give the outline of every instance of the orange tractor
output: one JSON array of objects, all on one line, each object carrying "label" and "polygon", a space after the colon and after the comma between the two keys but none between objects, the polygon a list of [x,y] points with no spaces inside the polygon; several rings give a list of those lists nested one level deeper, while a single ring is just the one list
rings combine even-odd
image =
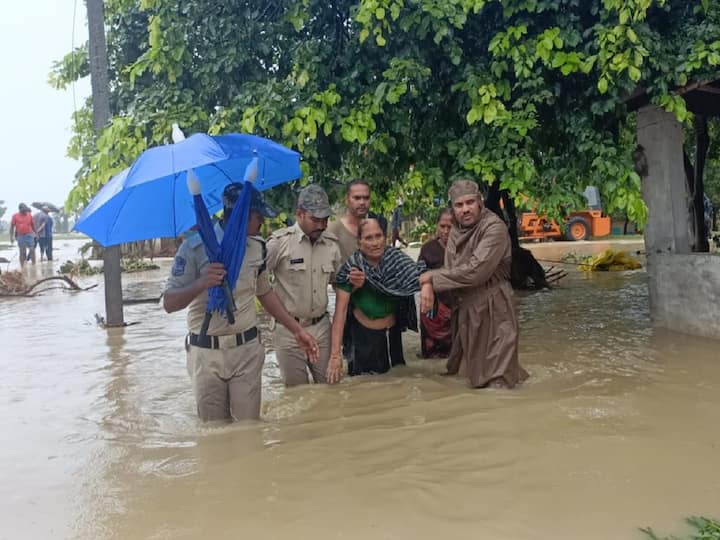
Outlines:
[{"label": "orange tractor", "polygon": [[602,215],[599,193],[597,188],[590,186],[583,193],[588,201],[588,210],[574,211],[569,214],[566,220],[564,234],[556,221],[545,216],[539,215],[534,211],[522,213],[520,221],[518,235],[520,240],[532,240],[559,239],[564,238],[572,241],[585,240],[591,237],[599,237],[608,236],[611,231],[611,218]]}]

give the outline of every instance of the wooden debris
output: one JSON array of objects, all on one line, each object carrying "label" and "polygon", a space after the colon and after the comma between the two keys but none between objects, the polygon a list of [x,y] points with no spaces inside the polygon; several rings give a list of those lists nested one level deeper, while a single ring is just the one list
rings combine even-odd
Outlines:
[{"label": "wooden debris", "polygon": [[[53,276],[39,280],[34,283],[28,285],[25,277],[21,271],[12,271],[0,275],[0,297],[33,297],[49,290],[58,289],[72,291],[85,291],[96,287],[98,285],[94,285],[85,288],[81,287],[74,281],[66,276]],[[46,285],[45,287],[37,288],[41,285]],[[60,286],[57,285],[59,281]]]}]

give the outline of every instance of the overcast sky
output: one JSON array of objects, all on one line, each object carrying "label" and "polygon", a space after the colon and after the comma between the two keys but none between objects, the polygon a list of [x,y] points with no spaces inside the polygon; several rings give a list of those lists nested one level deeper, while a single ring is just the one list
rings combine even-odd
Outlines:
[{"label": "overcast sky", "polygon": [[[65,155],[71,132],[71,117],[74,109],[72,89],[65,91],[55,90],[46,83],[52,63],[70,51],[73,43],[73,8],[77,6],[74,42],[76,47],[87,40],[87,30],[85,4],[84,0],[53,0],[13,1],[7,0],[2,2],[0,21],[0,72],[2,76],[0,87],[0,102],[2,109],[0,133],[0,154],[3,158],[0,180],[0,200],[5,200],[8,210],[3,219],[8,220],[20,202],[32,203],[37,200],[45,200],[58,205],[64,204],[79,165]],[[76,106],[80,107],[83,101],[90,93],[89,77],[75,85]]]}]

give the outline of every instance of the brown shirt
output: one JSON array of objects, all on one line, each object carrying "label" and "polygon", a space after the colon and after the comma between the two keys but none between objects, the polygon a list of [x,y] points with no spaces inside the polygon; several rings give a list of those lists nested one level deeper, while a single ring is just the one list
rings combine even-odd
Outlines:
[{"label": "brown shirt", "polygon": [[478,223],[469,229],[461,229],[453,225],[445,252],[445,263],[443,268],[432,270],[433,287],[437,292],[453,290],[456,296],[472,295],[479,290],[484,290],[493,285],[510,280],[511,246],[507,225],[490,210],[483,208]]},{"label": "brown shirt", "polygon": [[[254,237],[247,237],[246,251],[234,291],[234,295],[237,309],[235,313],[235,324],[230,325],[222,313],[213,313],[207,335],[228,335],[242,332],[257,324],[255,297],[264,295],[272,290],[264,266],[264,240]],[[209,262],[200,235],[196,234],[185,240],[179,247],[166,289],[181,288],[189,285],[201,276],[206,274]],[[188,305],[187,321],[189,332],[199,333],[205,316],[208,294],[205,290]],[[221,237],[223,231],[216,226],[216,233]]]},{"label": "brown shirt", "polygon": [[358,248],[357,236],[347,229],[339,218],[329,223],[327,230],[337,238],[339,245],[342,258],[342,262],[345,262],[351,254],[355,252]]},{"label": "brown shirt", "polygon": [[512,250],[507,225],[490,210],[482,209],[477,225],[464,230],[453,225],[447,245],[444,268],[431,270],[433,288],[437,291],[451,291],[458,302],[451,322],[453,341],[447,364],[448,374],[460,373],[468,376],[473,387],[482,387],[494,381],[501,382],[510,388],[527,378],[528,374],[518,363],[518,321],[509,279],[510,275]]},{"label": "brown shirt", "polygon": [[301,319],[317,318],[327,311],[328,299],[327,289],[342,261],[340,249],[335,235],[326,230],[314,244],[297,224],[274,232],[267,243],[267,267],[274,275],[276,292],[290,314]]}]

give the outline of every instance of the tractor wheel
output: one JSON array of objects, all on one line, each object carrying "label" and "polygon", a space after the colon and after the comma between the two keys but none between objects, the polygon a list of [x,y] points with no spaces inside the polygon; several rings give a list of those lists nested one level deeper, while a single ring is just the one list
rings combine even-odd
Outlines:
[{"label": "tractor wheel", "polygon": [[590,236],[591,229],[588,221],[584,217],[576,216],[569,219],[566,226],[565,237],[568,240],[572,241],[587,240]]}]

